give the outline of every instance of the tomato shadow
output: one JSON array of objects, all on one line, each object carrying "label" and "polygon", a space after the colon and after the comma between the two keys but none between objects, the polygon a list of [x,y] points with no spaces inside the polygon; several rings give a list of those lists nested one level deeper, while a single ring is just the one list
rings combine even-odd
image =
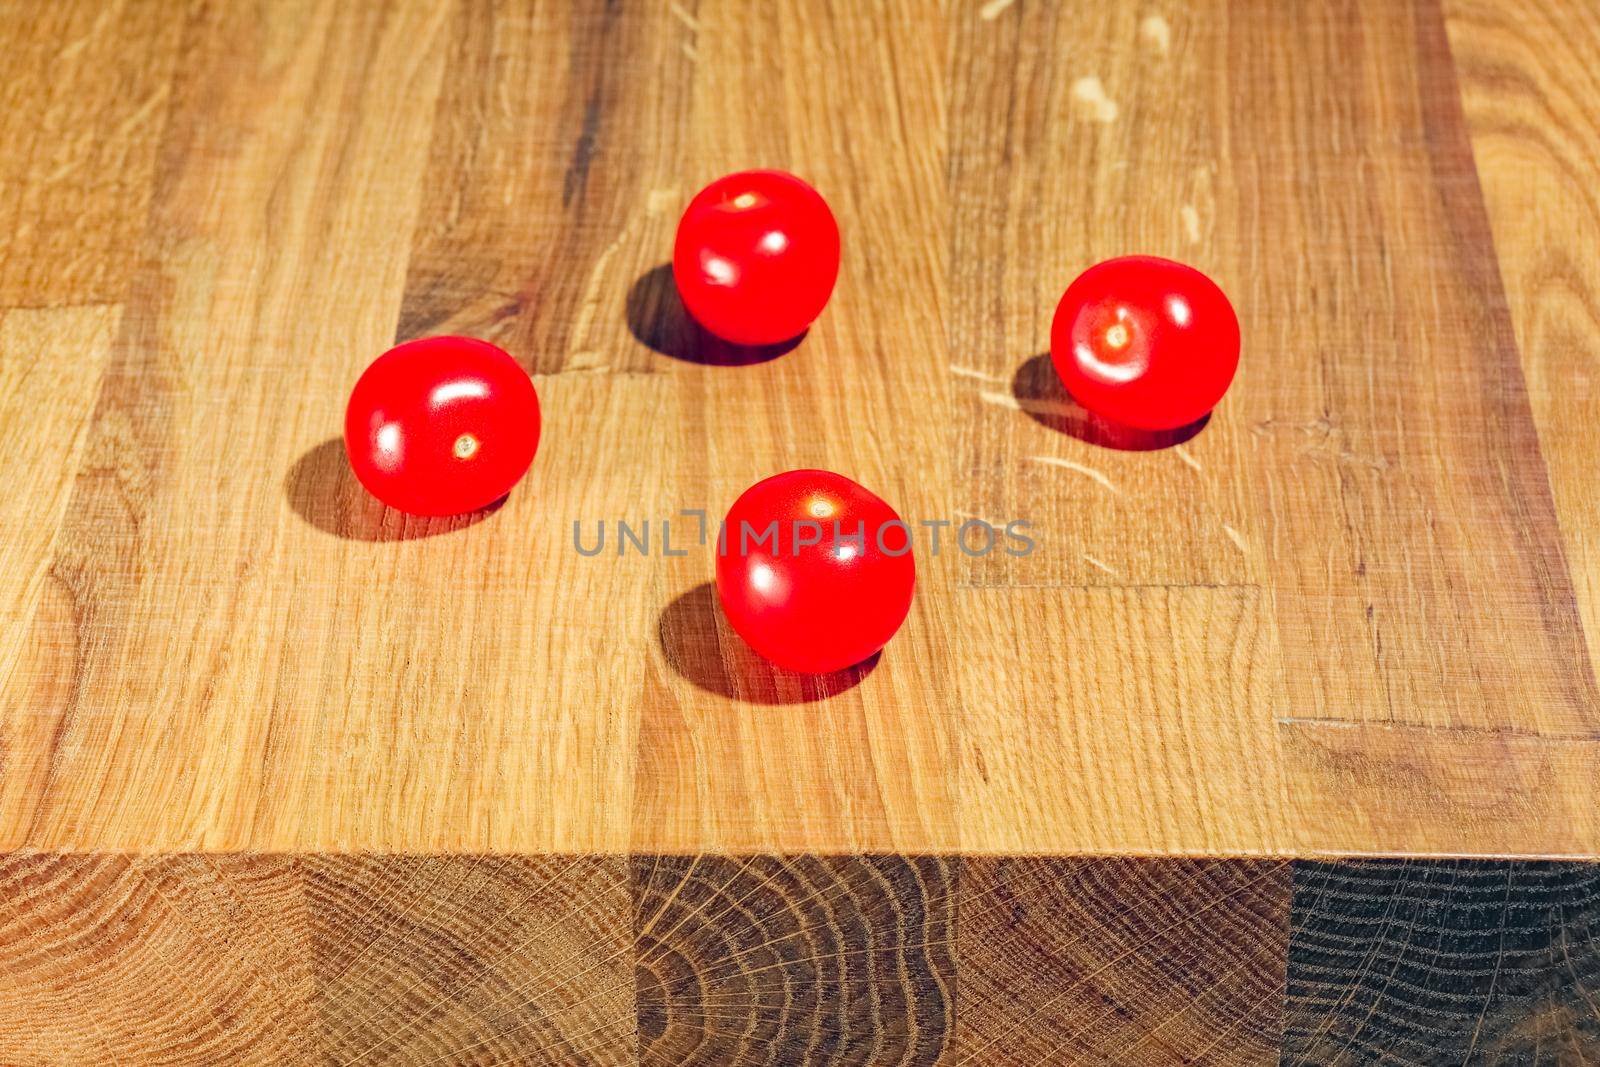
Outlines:
[{"label": "tomato shadow", "polygon": [[1211,417],[1210,412],[1188,425],[1169,430],[1151,431],[1112,422],[1083,408],[1064,387],[1046,351],[1033,357],[1017,367],[1012,380],[1012,393],[1022,411],[1037,422],[1059,432],[1097,446],[1120,451],[1150,451],[1168,448],[1192,439],[1206,426]]},{"label": "tomato shadow", "polygon": [[351,468],[341,436],[321,442],[301,455],[284,478],[284,493],[291,507],[305,522],[321,531],[344,539],[374,542],[414,540],[442,535],[477,524],[502,507],[506,497],[478,511],[459,516],[427,517],[409,515],[384,505],[364,489]]},{"label": "tomato shadow", "polygon": [[699,584],[673,600],[662,612],[658,622],[658,642],[666,662],[680,675],[702,690],[746,703],[773,705],[799,705],[822,701],[854,688],[877,667],[881,652],[852,667],[824,674],[809,674],[783,670],[758,657],[731,628],[723,617],[714,585],[708,582]]},{"label": "tomato shadow", "polygon": [[774,360],[792,350],[805,338],[805,331],[791,339],[771,345],[743,346],[726,341],[708,332],[689,315],[680,298],[670,263],[662,263],[641,275],[633,282],[626,300],[626,317],[629,330],[638,341],[657,352],[675,359],[707,366],[746,366]]}]

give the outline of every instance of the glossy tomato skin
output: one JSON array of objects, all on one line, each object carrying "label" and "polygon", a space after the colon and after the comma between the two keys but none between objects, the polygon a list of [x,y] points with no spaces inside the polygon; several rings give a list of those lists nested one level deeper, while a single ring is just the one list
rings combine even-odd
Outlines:
[{"label": "glossy tomato skin", "polygon": [[808,328],[824,308],[835,285],[840,265],[840,236],[836,220],[820,193],[796,176],[779,170],[751,170],[728,175],[708,185],[694,197],[679,222],[672,265],[680,296],[688,312],[711,333],[739,345],[771,345],[794,338]]},{"label": "glossy tomato skin", "polygon": [[345,422],[345,442],[352,468],[363,486],[385,504],[405,512],[427,516],[455,515],[477,510],[503,498],[528,470],[537,448],[541,424],[538,399],[530,376],[504,351],[488,342],[466,337],[443,336],[406,342],[380,355],[361,376],[350,395]]},{"label": "glossy tomato skin", "polygon": [[[761,656],[787,670],[816,673],[836,671],[860,663],[881,649],[904,622],[911,604],[916,577],[909,531],[891,506],[860,485],[839,474],[818,470],[795,470],[767,478],[745,491],[727,513],[717,562],[716,585],[723,610],[735,631]],[[777,535],[756,543],[775,521]]]},{"label": "glossy tomato skin", "polygon": [[1090,267],[1069,286],[1057,307],[1051,331],[1051,359],[1068,392],[1085,408],[1113,422],[1148,430],[1166,430],[1190,425],[1212,410],[1230,386],[1239,362],[1240,328],[1234,309],[1221,289],[1200,271],[1171,260],[1147,256],[1130,256],[1107,260]]}]

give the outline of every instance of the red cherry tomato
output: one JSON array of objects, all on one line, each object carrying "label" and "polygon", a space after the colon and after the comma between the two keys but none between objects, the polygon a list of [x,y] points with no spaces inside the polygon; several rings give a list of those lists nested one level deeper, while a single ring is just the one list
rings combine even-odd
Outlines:
[{"label": "red cherry tomato", "polygon": [[848,478],[822,470],[796,470],[770,477],[745,490],[727,514],[717,562],[717,587],[722,607],[733,628],[757,653],[779,666],[796,672],[832,672],[860,663],[882,648],[900,627],[910,609],[915,577],[909,530],[889,504]]},{"label": "red cherry tomato", "polygon": [[352,468],[363,485],[382,502],[404,512],[429,516],[454,515],[482,508],[505,496],[528,469],[536,451],[541,425],[538,399],[530,376],[503,350],[479,339],[445,336],[406,342],[383,353],[365,370],[352,391],[346,412],[345,441]]},{"label": "red cherry tomato", "polygon": [[673,270],[681,298],[688,312],[713,334],[739,345],[768,345],[790,340],[805,330],[822,311],[834,287],[840,265],[840,235],[835,219],[825,201],[810,185],[788,173],[771,170],[753,170],[728,175],[708,185],[693,198],[680,221],[674,249]]},{"label": "red cherry tomato", "polygon": [[1109,259],[1089,268],[1069,286],[1056,309],[1051,332],[1051,359],[1068,392],[1085,408],[1113,422],[1149,430],[1163,430],[1187,426],[1211,411],[1227,390],[1239,362],[1240,326],[1232,306],[1218,286],[1198,270],[1170,260],[1145,255]]}]

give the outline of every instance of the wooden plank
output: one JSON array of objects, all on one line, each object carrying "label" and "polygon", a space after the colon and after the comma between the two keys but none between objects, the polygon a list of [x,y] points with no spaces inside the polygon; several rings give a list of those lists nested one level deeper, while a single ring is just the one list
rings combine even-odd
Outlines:
[{"label": "wooden plank", "polygon": [[306,895],[315,971],[318,1045],[333,1062],[608,1064],[635,1063],[633,958],[627,862],[623,858],[454,856],[389,857],[315,856],[304,859]]},{"label": "wooden plank", "polygon": [[[703,508],[713,528],[743,489],[770,474],[803,466],[837,470],[882,495],[911,523],[952,517],[947,376],[935,357],[942,349],[944,218],[942,98],[944,23],[938,8],[917,3],[824,8],[797,1],[750,12],[746,4],[703,3],[693,8],[694,81],[681,144],[685,195],[720,173],[751,166],[779,166],[805,176],[828,198],[845,236],[840,281],[829,307],[792,352],[761,362],[727,366],[723,349],[685,348],[657,362],[669,366],[674,402],[648,417],[668,424],[671,508]],[[808,684],[751,658],[715,615],[712,549],[695,545],[683,559],[653,559],[659,620],[644,691],[637,758],[633,848],[691,853],[705,849],[850,852],[954,847],[957,780],[950,755],[959,723],[949,676],[950,578],[959,559],[949,546],[937,557],[918,539],[918,599],[902,631],[871,670]],[[648,301],[658,318],[639,333],[657,341],[685,336],[671,320],[672,302]],[[878,162],[863,168],[857,153],[870,144]],[[695,528],[687,518],[673,532]]]},{"label": "wooden plank", "polygon": [[1311,18],[1267,2],[1206,16],[1207,63],[1228,79],[1217,101],[1228,124],[1228,154],[1218,189],[1228,282],[1261,373],[1239,395],[1234,417],[1247,420],[1255,437],[1250,476],[1266,493],[1262,515],[1286,674],[1289,716],[1423,725],[1501,727],[1555,735],[1591,732],[1600,713],[1503,295],[1500,289],[1439,10],[1424,4],[1364,3]]},{"label": "wooden plank", "polygon": [[1495,0],[1446,0],[1447,25],[1474,155],[1494,238],[1494,250],[1506,293],[1568,559],[1592,654],[1600,627],[1600,511],[1591,488],[1600,480],[1600,455],[1591,430],[1600,416],[1600,392],[1593,384],[1600,372],[1600,315],[1595,309],[1600,282],[1600,206],[1593,191],[1600,182],[1600,111],[1595,104],[1596,71],[1588,59],[1600,46],[1600,25],[1586,5],[1552,2],[1510,4]]},{"label": "wooden plank", "polygon": [[[1230,145],[1219,93],[1230,77],[1252,78],[1251,67],[1234,72],[1215,67],[1211,54],[1235,29],[1215,3],[1168,4],[1157,34],[1131,5],[959,5],[950,73],[950,374],[958,396],[960,483],[965,514],[1001,526],[1018,519],[1032,522],[1038,548],[1022,559],[996,553],[968,561],[968,579],[978,584],[1016,586],[1254,583],[1265,575],[1246,460],[1250,439],[1237,402],[1225,401],[1208,424],[1178,435],[1128,432],[1095,419],[1066,395],[1049,360],[1049,329],[1057,302],[1075,276],[1098,260],[1133,253],[1157,254],[1193,263],[1230,288],[1235,279],[1231,236],[1218,230],[1218,171]],[[1235,394],[1257,388],[1275,354],[1249,336]],[[1259,43],[1282,49],[1289,40],[1268,38]]]},{"label": "wooden plank", "polygon": [[84,1063],[255,1064],[314,1062],[309,938],[298,870],[293,859],[269,856],[178,856],[143,858],[104,854],[70,856],[21,854],[0,856],[0,1059],[7,1063],[52,1064]]},{"label": "wooden plank", "polygon": [[[1278,852],[1288,847],[1290,781],[1282,772],[1272,712],[1282,694],[1269,609],[1256,589],[1148,588],[1137,589],[988,589],[970,592],[960,628],[965,640],[986,654],[969,660],[961,676],[966,719],[961,757],[961,848],[968,852],[1227,853]],[[1040,654],[1034,644],[1044,634],[1059,652]]]},{"label": "wooden plank", "polygon": [[955,1009],[955,911],[959,861],[894,856],[754,858],[640,856],[633,859],[638,961],[639,1061],[650,1064],[791,1063],[938,1063],[947,1047]]},{"label": "wooden plank", "polygon": [[0,307],[121,302],[136,268],[170,95],[170,84],[184,19],[158,0],[106,4],[85,0],[45,4],[9,3],[0,6],[0,37],[7,45],[7,74],[0,93],[0,183]]},{"label": "wooden plank", "polygon": [[1379,1061],[1398,1064],[1477,1063],[1589,1063],[1600,1059],[1600,1015],[1594,1008],[1600,977],[1600,870],[1591,865],[1489,861],[1412,862],[1376,860],[1356,863],[1295,863],[1283,1063],[1333,1067]]},{"label": "wooden plank", "polygon": [[959,901],[959,951],[956,1062],[968,1063],[1268,1064],[1278,1062],[1290,890],[1290,864],[1280,862],[984,857],[964,860]]},{"label": "wooden plank", "polygon": [[[1326,721],[1315,704],[1294,704],[1283,723],[1285,770],[1304,816],[1296,833],[1296,847],[1329,853],[1520,854],[1520,856],[1592,856],[1600,848],[1594,782],[1600,781],[1600,745],[1595,744],[1591,658],[1582,647],[1581,613],[1593,611],[1585,562],[1587,498],[1574,459],[1588,444],[1574,447],[1559,428],[1582,412],[1551,405],[1581,405],[1582,390],[1569,389],[1587,355],[1559,333],[1557,342],[1529,332],[1535,316],[1548,302],[1537,302],[1527,264],[1543,264],[1550,246],[1533,217],[1561,220],[1559,241],[1580,233],[1586,214],[1545,182],[1561,187],[1579,163],[1568,157],[1556,179],[1546,157],[1541,165],[1499,157],[1508,137],[1526,152],[1525,126],[1507,122],[1510,115],[1543,108],[1523,92],[1485,101],[1487,86],[1506,88],[1507,51],[1520,63],[1534,54],[1518,43],[1525,34],[1551,34],[1555,8],[1539,10],[1539,18],[1486,16],[1484,8],[1453,8],[1467,26],[1456,26],[1457,54],[1469,53],[1459,86],[1435,5],[1417,5],[1401,40],[1412,40],[1417,67],[1414,105],[1426,147],[1436,199],[1401,217],[1391,194],[1367,218],[1394,219],[1381,274],[1406,298],[1383,314],[1420,318],[1419,306],[1451,288],[1439,273],[1448,267],[1483,303],[1468,339],[1433,333],[1425,344],[1431,363],[1443,346],[1464,353],[1474,343],[1498,360],[1499,379],[1486,379],[1482,398],[1491,408],[1454,416],[1418,442],[1436,449],[1433,463],[1450,459],[1453,443],[1499,449],[1501,457],[1477,461],[1478,471],[1501,470],[1526,484],[1516,492],[1517,510],[1526,510],[1524,530],[1512,539],[1535,549],[1519,572],[1501,550],[1484,549],[1461,528],[1453,556],[1506,569],[1492,578],[1521,602],[1497,606],[1474,594],[1453,609],[1453,618],[1414,626],[1428,636],[1398,648],[1381,619],[1396,613],[1378,598],[1366,597],[1385,664],[1409,665],[1401,684],[1385,683],[1388,712],[1350,729],[1343,721]],[[1455,251],[1440,251],[1428,264],[1400,267],[1393,260],[1399,238],[1403,251],[1420,249],[1405,221],[1442,211]],[[1412,568],[1381,580],[1393,596],[1430,611],[1426,584]],[[1294,607],[1278,588],[1283,645],[1288,663],[1305,654],[1301,639],[1316,631],[1287,620],[1285,606]],[[1457,88],[1464,88],[1489,217],[1498,229],[1492,246]],[[1329,670],[1351,685],[1361,680],[1345,651],[1330,654]],[[1550,474],[1532,464],[1540,454],[1521,415],[1525,394]],[[1451,598],[1486,579],[1486,574],[1451,580]],[[1509,366],[1520,340],[1530,387]],[[1347,720],[1351,692],[1331,706],[1330,720]],[[1459,371],[1429,370],[1430,379],[1461,385]],[[1550,378],[1549,359],[1564,360],[1571,378]],[[1522,660],[1528,649],[1548,649],[1537,670]],[[1348,248],[1359,248],[1357,226],[1340,233]],[[1426,307],[1430,322],[1445,322],[1446,306]],[[1469,468],[1454,466],[1454,484],[1467,488]],[[1498,278],[1506,277],[1514,337]],[[1546,485],[1554,485],[1557,509],[1546,510]],[[1560,101],[1562,93],[1538,89],[1538,100]],[[1481,501],[1492,497],[1475,487],[1463,497]],[[1458,629],[1462,620],[1483,631],[1472,636]],[[1500,58],[1472,60],[1475,47]],[[1382,99],[1402,99],[1385,84]],[[1515,422],[1498,419],[1514,405]],[[1499,253],[1500,272],[1485,268]],[[1331,632],[1314,639],[1328,649]],[[1566,573],[1577,580],[1568,596]]]}]

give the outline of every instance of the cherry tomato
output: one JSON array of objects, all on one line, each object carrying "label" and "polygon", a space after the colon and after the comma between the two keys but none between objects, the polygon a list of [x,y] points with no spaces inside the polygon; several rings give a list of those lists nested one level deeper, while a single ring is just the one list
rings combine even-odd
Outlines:
[{"label": "cherry tomato", "polygon": [[708,185],[693,198],[679,223],[672,266],[680,295],[687,311],[711,333],[739,345],[771,345],[794,338],[806,329],[822,311],[834,287],[840,264],[840,238],[836,220],[824,200],[810,185],[791,174],[773,170],[753,170],[728,175]]},{"label": "cherry tomato", "polygon": [[1235,311],[1219,287],[1201,272],[1180,263],[1147,255],[1108,259],[1089,268],[1068,287],[1055,312],[1051,335],[1051,359],[1068,392],[1085,408],[1113,422],[1149,430],[1172,429],[1192,424],[1214,408],[1231,383],[1239,361],[1240,331]]},{"label": "cherry tomato", "polygon": [[453,515],[480,509],[505,496],[529,468],[537,447],[541,423],[538,399],[531,379],[510,355],[492,344],[472,338],[443,336],[402,343],[379,356],[362,374],[350,396],[345,419],[345,445],[356,476],[373,495],[396,510],[427,516]]},{"label": "cherry tomato", "polygon": [[880,650],[900,627],[910,609],[915,577],[909,530],[889,504],[843,475],[820,470],[797,470],[769,477],[746,490],[727,513],[717,563],[717,587],[722,607],[733,628],[760,655],[784,669],[817,673],[839,670],[861,662]]}]

